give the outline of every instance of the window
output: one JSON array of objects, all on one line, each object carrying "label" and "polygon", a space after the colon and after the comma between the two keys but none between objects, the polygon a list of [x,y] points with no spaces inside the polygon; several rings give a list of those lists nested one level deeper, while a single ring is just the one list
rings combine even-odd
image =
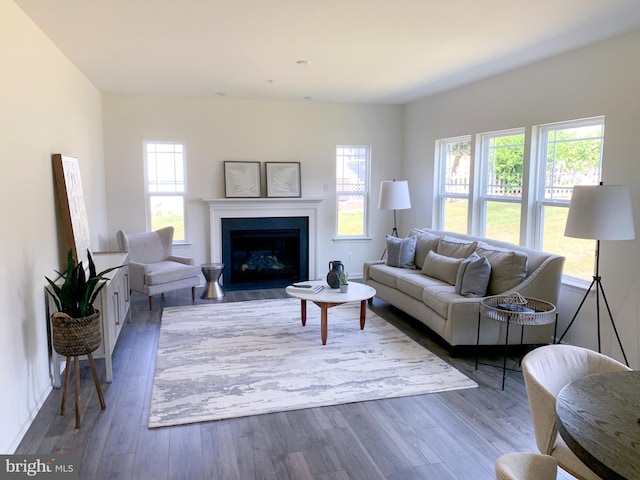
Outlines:
[{"label": "window", "polygon": [[481,135],[481,158],[482,184],[480,198],[480,232],[483,236],[508,242],[518,244],[520,239],[521,204],[523,180],[524,148],[524,129],[517,129],[503,132]]},{"label": "window", "polygon": [[336,146],[336,189],[337,211],[337,237],[365,237],[367,230],[367,225],[369,190],[370,148],[366,146]]},{"label": "window", "polygon": [[186,167],[184,145],[179,143],[157,143],[145,142],[145,182],[147,202],[147,226],[150,231],[169,226],[174,226],[174,241],[186,241],[185,226]]},{"label": "window", "polygon": [[604,117],[598,117],[589,119],[541,126],[538,129],[538,141],[539,185],[536,209],[540,227],[537,232],[537,245],[540,249],[564,255],[566,259],[564,270],[565,274],[585,279],[591,278],[593,273],[595,241],[564,237],[564,229],[573,188],[574,185],[596,185],[600,181],[604,133]]},{"label": "window", "polygon": [[564,237],[564,231],[573,185],[595,185],[600,181],[604,135],[604,116],[536,126],[532,128],[530,155],[526,147],[527,133],[524,128],[479,134],[476,150],[470,136],[441,139],[436,144],[439,168],[435,225],[445,230],[487,237],[559,254],[566,257],[564,274],[583,279],[591,279],[593,273],[595,241]]},{"label": "window", "polygon": [[440,140],[439,144],[440,166],[440,181],[437,218],[439,218],[439,228],[450,231],[462,233],[467,232],[471,169],[471,136],[464,136]]}]

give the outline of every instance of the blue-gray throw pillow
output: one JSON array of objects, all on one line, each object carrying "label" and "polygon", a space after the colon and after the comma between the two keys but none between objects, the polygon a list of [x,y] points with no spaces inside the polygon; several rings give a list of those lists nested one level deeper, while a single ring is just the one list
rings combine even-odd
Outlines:
[{"label": "blue-gray throw pillow", "polygon": [[489,283],[491,275],[491,266],[487,258],[479,256],[475,251],[470,256],[463,260],[458,269],[456,277],[455,288],[456,293],[468,297],[481,297],[485,296]]},{"label": "blue-gray throw pillow", "polygon": [[414,235],[403,238],[394,237],[390,235],[386,235],[387,259],[387,265],[396,267],[407,268],[414,268],[414,264],[416,243],[416,236]]}]

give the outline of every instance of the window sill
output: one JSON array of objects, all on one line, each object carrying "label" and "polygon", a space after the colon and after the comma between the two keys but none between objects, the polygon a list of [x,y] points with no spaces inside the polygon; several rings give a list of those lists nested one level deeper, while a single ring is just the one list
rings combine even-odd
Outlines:
[{"label": "window sill", "polygon": [[171,245],[174,247],[180,248],[181,247],[190,247],[192,244],[192,242],[186,241],[176,241]]},{"label": "window sill", "polygon": [[371,237],[335,237],[331,239],[334,242],[358,241],[370,241],[374,239]]},{"label": "window sill", "polygon": [[[580,293],[584,295],[589,287],[591,282],[587,280],[579,278],[566,275],[563,275],[562,282],[562,288],[578,293]],[[589,293],[593,293],[593,290]]]}]

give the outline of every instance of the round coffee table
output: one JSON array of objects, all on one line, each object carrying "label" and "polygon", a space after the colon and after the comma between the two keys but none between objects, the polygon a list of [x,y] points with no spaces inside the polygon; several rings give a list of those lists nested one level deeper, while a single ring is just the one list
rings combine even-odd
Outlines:
[{"label": "round coffee table", "polygon": [[314,285],[321,285],[325,288],[318,293],[304,292],[292,289],[290,286],[286,288],[286,293],[290,296],[301,300],[301,318],[302,326],[306,326],[306,302],[310,301],[320,307],[321,311],[321,334],[322,344],[326,346],[328,329],[328,309],[335,306],[351,302],[360,302],[360,328],[363,329],[366,321],[367,300],[373,297],[376,293],[375,289],[367,285],[358,283],[350,283],[348,292],[341,294],[339,289],[332,289],[323,281],[308,281],[299,283]]}]

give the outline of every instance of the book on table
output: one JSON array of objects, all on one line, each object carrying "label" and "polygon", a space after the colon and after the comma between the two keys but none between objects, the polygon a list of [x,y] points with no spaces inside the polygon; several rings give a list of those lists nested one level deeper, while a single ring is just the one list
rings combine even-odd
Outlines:
[{"label": "book on table", "polygon": [[291,290],[304,293],[318,293],[324,289],[324,285],[314,285],[306,283],[295,283],[291,285],[290,284],[289,289]]},{"label": "book on table", "polygon": [[538,313],[539,311],[528,307],[524,305],[503,303],[504,304],[499,304],[495,305],[496,308],[507,311],[518,313]]}]

